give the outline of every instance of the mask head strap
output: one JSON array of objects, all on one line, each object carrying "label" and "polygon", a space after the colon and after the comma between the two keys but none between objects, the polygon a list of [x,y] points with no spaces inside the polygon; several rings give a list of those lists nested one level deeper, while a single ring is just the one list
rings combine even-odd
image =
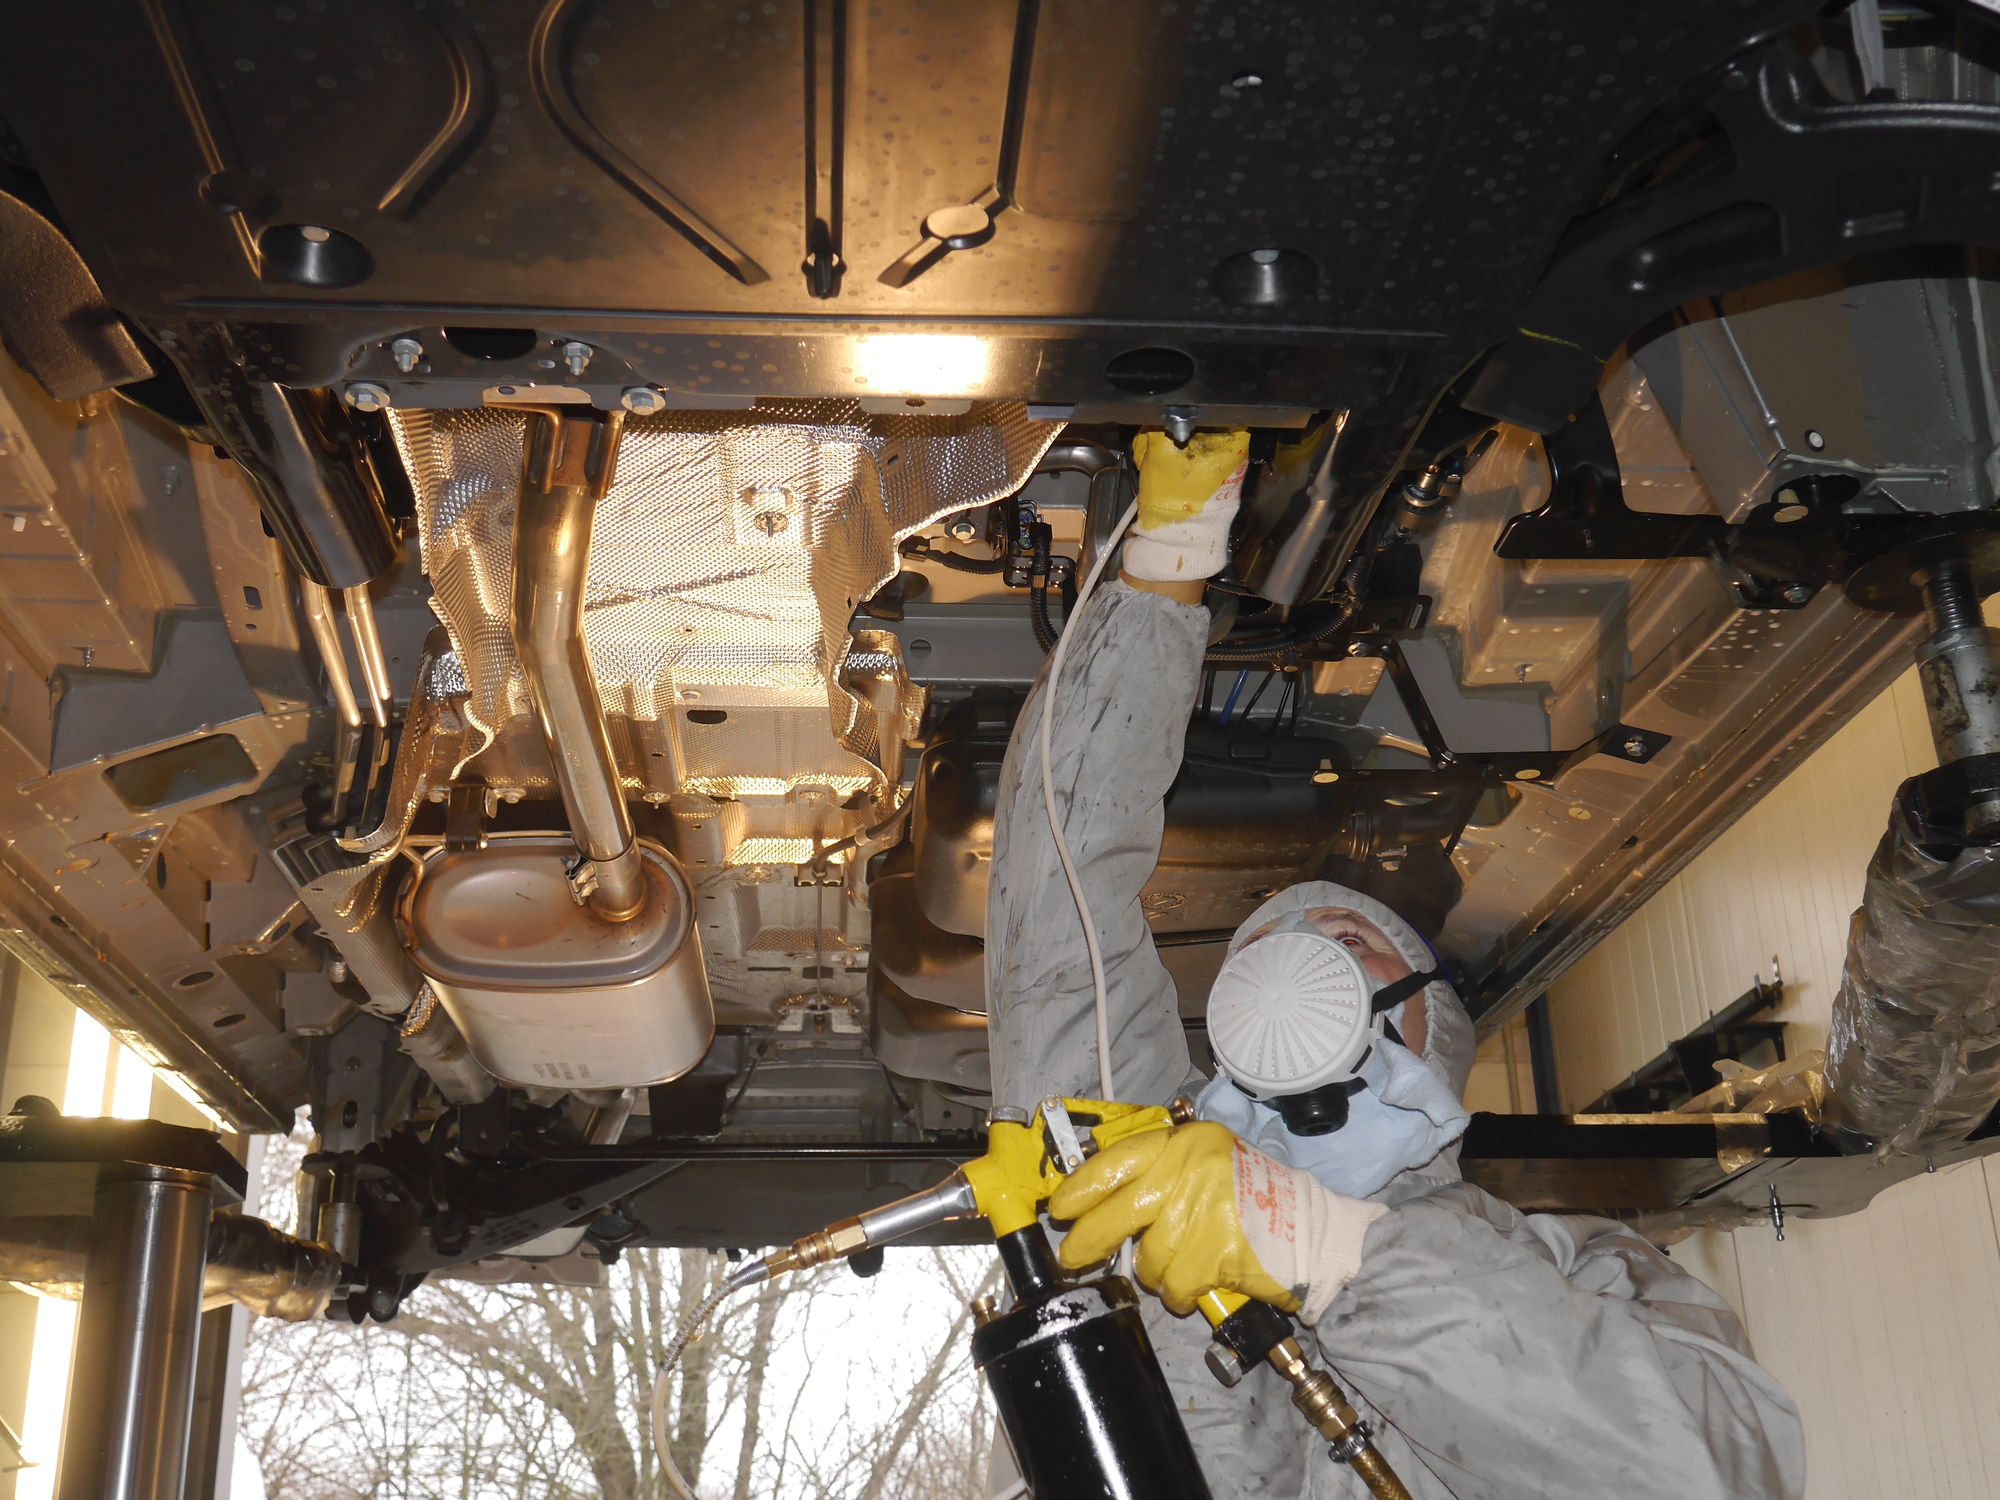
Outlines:
[{"label": "mask head strap", "polygon": [[1371,1014],[1380,1016],[1443,977],[1439,969],[1434,967],[1426,971],[1412,973],[1399,980],[1383,986],[1376,991],[1371,1000]]}]

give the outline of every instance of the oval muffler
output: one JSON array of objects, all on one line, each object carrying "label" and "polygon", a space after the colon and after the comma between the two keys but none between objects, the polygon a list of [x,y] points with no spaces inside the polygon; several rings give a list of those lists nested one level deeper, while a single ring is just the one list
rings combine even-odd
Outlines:
[{"label": "oval muffler", "polygon": [[669,1081],[695,1066],[713,1041],[714,1019],[687,880],[673,857],[654,843],[635,841],[644,883],[644,896],[629,919],[610,923],[574,899],[569,868],[573,846],[565,835],[501,833],[477,850],[432,849],[402,893],[397,914],[402,940],[477,1060],[500,1081],[513,1086],[566,1089],[636,1088]]}]

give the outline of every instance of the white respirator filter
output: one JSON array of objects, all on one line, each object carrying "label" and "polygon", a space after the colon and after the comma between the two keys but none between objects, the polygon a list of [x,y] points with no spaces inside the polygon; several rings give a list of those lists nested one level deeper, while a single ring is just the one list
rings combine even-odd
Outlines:
[{"label": "white respirator filter", "polygon": [[1278,930],[1255,939],[1226,960],[1211,990],[1208,1006],[1208,1037],[1217,1065],[1250,1097],[1262,1100],[1300,1094],[1351,1079],[1381,1031],[1371,1006],[1374,986],[1356,956],[1344,945],[1313,930]]}]

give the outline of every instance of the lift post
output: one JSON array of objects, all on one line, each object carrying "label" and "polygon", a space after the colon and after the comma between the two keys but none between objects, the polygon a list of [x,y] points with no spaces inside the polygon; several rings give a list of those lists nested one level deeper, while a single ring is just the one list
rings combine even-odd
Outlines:
[{"label": "lift post", "polygon": [[[0,1120],[0,1235],[13,1241],[17,1225],[87,1219],[88,1239],[63,1441],[56,1471],[55,1500],[180,1500],[188,1457],[205,1265],[213,1210],[241,1204],[247,1184],[245,1168],[209,1132],[146,1121],[67,1118],[43,1101],[31,1099]],[[48,1270],[63,1273],[62,1261],[51,1256]],[[10,1276],[33,1270],[9,1263]]]}]

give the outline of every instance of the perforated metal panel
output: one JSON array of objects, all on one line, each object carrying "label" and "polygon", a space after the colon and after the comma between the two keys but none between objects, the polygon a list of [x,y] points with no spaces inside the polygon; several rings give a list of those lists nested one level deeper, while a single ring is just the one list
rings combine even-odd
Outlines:
[{"label": "perforated metal panel", "polygon": [[[694,792],[719,797],[781,797],[801,786],[829,787],[838,797],[880,787],[874,715],[840,683],[854,607],[895,573],[897,542],[948,513],[1002,496],[1022,484],[1063,424],[1030,419],[1021,403],[979,403],[957,416],[870,416],[855,401],[766,403],[744,412],[671,412],[627,423],[614,488],[598,508],[585,607],[586,640],[628,794]],[[466,714],[482,739],[470,765],[491,784],[543,793],[550,777],[507,622],[524,416],[504,410],[396,412],[397,439],[413,479],[425,568],[467,680]]]}]

